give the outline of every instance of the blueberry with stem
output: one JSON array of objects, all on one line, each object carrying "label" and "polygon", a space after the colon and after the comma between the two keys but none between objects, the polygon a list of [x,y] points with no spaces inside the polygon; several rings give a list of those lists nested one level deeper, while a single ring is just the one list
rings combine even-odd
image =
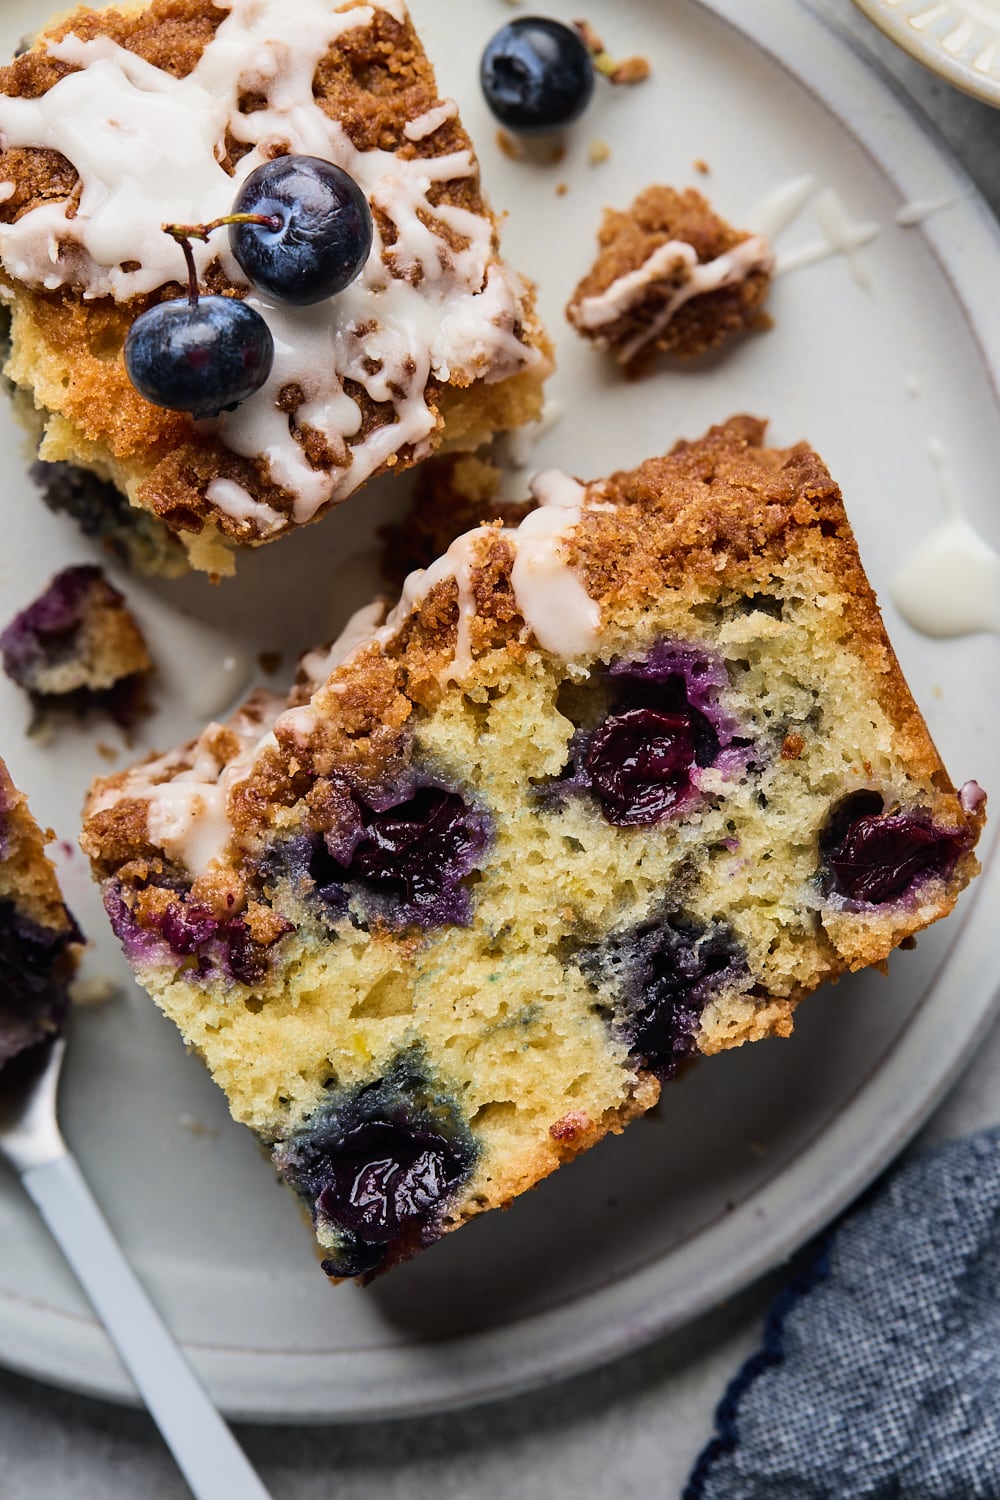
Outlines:
[{"label": "blueberry with stem", "polygon": [[227,217],[232,253],[254,286],[277,299],[299,305],[311,305],[343,291],[361,272],[369,256],[373,241],[373,222],[367,198],[351,175],[329,161],[306,155],[287,155],[265,162],[250,173],[237,194],[233,214]]},{"label": "blueberry with stem", "polygon": [[188,268],[188,297],[161,302],[140,315],[129,330],[124,351],[127,374],[139,393],[154,405],[191,414],[197,419],[212,417],[235,408],[264,385],[273,365],[274,345],[270,330],[261,315],[238,298],[214,295],[201,298],[190,237],[207,237],[214,225],[198,226],[163,226],[180,243]]}]

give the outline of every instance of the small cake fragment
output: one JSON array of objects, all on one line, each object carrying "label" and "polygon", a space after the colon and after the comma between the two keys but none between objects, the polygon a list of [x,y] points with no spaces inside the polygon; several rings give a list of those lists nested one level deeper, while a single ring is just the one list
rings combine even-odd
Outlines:
[{"label": "small cake fragment", "polygon": [[105,713],[127,729],[143,711],[145,688],[152,664],[143,635],[128,609],[123,596],[95,565],[78,565],[59,572],[36,600],[19,613],[0,635],[0,658],[7,676],[28,693],[38,714],[57,708],[83,715],[92,710]]},{"label": "small cake fragment", "polygon": [[794,1007],[826,979],[876,964],[950,910],[974,873],[985,798],[973,782],[955,791],[901,674],[862,568],[837,486],[810,447],[767,448],[763,422],[741,416],[662,457],[588,485],[555,471],[540,475],[518,526],[491,517],[489,475],[462,472],[486,521],[405,582],[398,605],[361,611],[338,642],[307,655],[290,697],[258,693],[228,725],[211,724],[196,742],[94,784],[83,834],[111,921],[136,974],[225,1090],[234,1117],[252,1128],[310,1214],[329,1276],[371,1278],[487,1209],[507,1204],[566,1160],[653,1106],[663,1085],[690,1059],[791,1030]]},{"label": "small cake fragment", "polygon": [[15,787],[4,763],[0,759],[0,1070],[19,1056],[47,1042],[62,1030],[69,1004],[68,989],[75,971],[81,937],[74,921],[64,905],[53,866],[43,850],[52,835],[44,835],[28,809],[26,798]]},{"label": "small cake fragment", "polygon": [[770,326],[763,308],[774,267],[774,256],[766,237],[735,229],[715,214],[706,199],[695,190],[653,186],[641,192],[627,211],[606,210],[598,236],[600,250],[594,265],[576,288],[566,310],[567,318],[581,335],[612,354],[630,378],[647,374],[659,352],[688,358],[714,349],[736,333]]},{"label": "small cake fragment", "polygon": [[[108,536],[150,566],[176,572],[177,549],[189,566],[217,575],[233,572],[236,549],[261,545],[314,520],[382,472],[399,472],[447,445],[467,450],[538,417],[551,349],[535,314],[533,290],[501,259],[497,222],[482,194],[477,159],[453,101],[442,98],[403,0],[339,6],[329,0],[152,0],[120,9],[77,8],[52,23],[0,75],[0,298],[10,314],[10,350],[4,369],[45,463],[90,472],[119,492],[108,499]],[[206,421],[146,400],[128,377],[125,340],[140,316],[167,301],[186,307],[185,254],[163,225],[206,227],[228,216],[250,175],[287,156],[340,168],[362,194],[373,222],[373,244],[356,280],[306,309],[252,282],[223,231],[193,239],[194,275],[202,298],[240,299],[276,349],[266,382],[234,407],[206,392]],[[97,488],[74,494],[62,483],[57,497],[94,527]],[[145,535],[125,527],[129,506],[149,520]],[[144,346],[143,370],[156,359]]]}]

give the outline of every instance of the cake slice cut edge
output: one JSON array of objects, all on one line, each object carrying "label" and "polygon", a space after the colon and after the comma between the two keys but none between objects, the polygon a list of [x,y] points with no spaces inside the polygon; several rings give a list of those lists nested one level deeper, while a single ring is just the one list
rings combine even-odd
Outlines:
[{"label": "cake slice cut edge", "polygon": [[[84,473],[70,496],[89,518],[105,504],[112,543],[150,570],[176,573],[181,543],[188,566],[218,575],[232,572],[237,549],[264,544],[316,519],[379,473],[400,472],[441,446],[469,449],[538,417],[552,349],[534,311],[534,290],[501,260],[497,223],[481,191],[478,163],[453,101],[439,98],[433,71],[402,0],[335,6],[327,0],[153,0],[145,5],[100,11],[81,6],[49,25],[0,75],[0,295],[11,320],[5,374],[44,463]],[[185,296],[184,258],[163,223],[200,224],[229,212],[238,187],[258,164],[289,152],[332,159],[355,177],[370,201],[376,245],[359,278],[335,297],[303,310],[256,293],[232,256],[224,233],[194,245],[202,292],[247,298],[270,326],[278,351],[270,380],[242,405],[206,422],[149,404],[130,383],[122,354],[134,318],[158,301]],[[110,483],[135,510],[137,536],[128,538],[127,515],[101,495]],[[55,467],[63,499],[73,488]]]},{"label": "cake slice cut edge", "polygon": [[369,1278],[521,1191],[654,1104],[663,1085],[690,1059],[791,1030],[794,1007],[826,979],[875,964],[949,911],[973,874],[986,797],[972,781],[955,791],[902,676],[860,562],[838,488],[809,446],[766,448],[763,422],[741,416],[634,469],[585,485],[563,474],[536,478],[533,509],[515,530],[487,520],[406,585],[392,612],[377,604],[357,618],[339,642],[306,656],[290,698],[258,692],[229,725],[210,725],[197,742],[95,784],[82,840],[135,973],[224,1087],[235,1118],[252,1127],[313,1220],[328,1275]]},{"label": "cake slice cut edge", "polygon": [[44,851],[53,834],[43,832],[30,812],[26,796],[17,789],[4,762],[0,758],[0,1070],[60,1034],[69,1009],[69,987],[77,967],[82,937],[64,902],[54,866]]}]

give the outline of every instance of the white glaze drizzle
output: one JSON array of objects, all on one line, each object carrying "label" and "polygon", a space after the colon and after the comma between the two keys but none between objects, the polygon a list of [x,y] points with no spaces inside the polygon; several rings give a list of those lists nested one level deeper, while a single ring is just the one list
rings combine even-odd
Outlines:
[{"label": "white glaze drizzle", "polygon": [[260,689],[224,727],[239,739],[241,750],[227,761],[220,760],[215,747],[221,725],[210,724],[194,744],[134,767],[123,779],[91,800],[87,816],[93,816],[129,799],[147,803],[147,830],[150,840],[197,878],[224,857],[233,832],[228,807],[231,791],[250,774],[258,754],[270,738],[270,729],[287,700]]},{"label": "white glaze drizzle", "polygon": [[945,639],[985,631],[1000,634],[1000,554],[964,519],[947,474],[945,448],[938,438],[928,440],[929,455],[940,476],[942,497],[947,519],[925,536],[890,582],[890,596],[898,610],[912,627],[933,638]]},{"label": "white glaze drizzle", "polygon": [[845,256],[854,279],[867,290],[869,284],[866,270],[857,252],[876,238],[880,231],[879,223],[871,221],[852,220],[842,200],[834,189],[826,189],[813,200],[816,213],[824,239],[778,254],[775,274],[782,274],[815,264],[838,255]]},{"label": "white glaze drizzle", "polygon": [[[588,502],[588,488],[560,471],[547,471],[534,477],[529,489],[540,505],[515,528],[503,528],[498,531],[514,554],[510,580],[517,607],[528,629],[544,649],[569,660],[596,648],[601,624],[600,606],[590,596],[566,559],[566,547],[585,510],[608,509],[598,501]],[[473,665],[469,628],[476,611],[471,579],[481,544],[490,529],[478,528],[457,538],[443,555],[427,568],[410,573],[404,582],[400,598],[370,642],[383,648],[394,640],[409,617],[439,584],[455,582],[458,598],[458,616],[454,657],[443,673],[442,680],[462,680]]]},{"label": "white glaze drizzle", "polygon": [[817,185],[814,176],[803,175],[779,184],[758,201],[747,217],[747,223],[758,234],[772,241],[797,218],[815,191]]},{"label": "white glaze drizzle", "polygon": [[[0,98],[0,135],[5,146],[43,146],[66,155],[81,176],[81,193],[75,217],[67,217],[67,203],[43,203],[0,231],[0,257],[16,279],[37,287],[77,286],[85,297],[111,296],[122,301],[183,277],[178,247],[159,227],[165,222],[205,222],[228,212],[240,183],[277,149],[316,155],[342,165],[393,224],[395,239],[385,245],[377,225],[372,252],[361,276],[337,297],[303,310],[253,294],[247,299],[270,325],[277,353],[268,383],[235,411],[205,426],[237,455],[267,458],[273,481],[293,494],[293,521],[308,522],[323,505],[345,497],[406,446],[425,457],[439,421],[425,399],[428,381],[502,380],[541,360],[515,333],[526,301],[522,283],[496,261],[491,220],[453,205],[430,205],[433,185],[465,179],[477,170],[470,150],[411,159],[378,149],[359,151],[313,99],[312,84],[318,61],[345,32],[370,25],[379,9],[404,20],[402,0],[332,11],[324,0],[222,0],[227,13],[192,73],[179,80],[104,37],[85,42],[72,33],[49,49],[75,68],[38,99]],[[313,470],[277,399],[288,386],[302,390],[295,425],[315,429],[326,441],[330,466]],[[247,286],[221,235],[193,247],[200,273],[216,258],[234,285]],[[344,386],[349,380],[394,409],[394,420],[378,423],[361,439],[362,408]],[[227,132],[250,148],[230,178],[219,163]],[[447,100],[410,123],[421,140],[452,114]],[[244,90],[265,98],[264,106],[243,114],[238,103]],[[259,512],[265,530],[278,524]]]},{"label": "white glaze drizzle", "polygon": [[898,226],[905,228],[916,227],[935,214],[956,204],[961,199],[954,195],[933,198],[913,200],[902,205],[895,214],[895,221]]},{"label": "white glaze drizzle", "polygon": [[530,488],[540,507],[526,516],[516,531],[516,553],[510,578],[520,613],[541,647],[568,660],[597,649],[601,626],[601,611],[567,561],[566,546],[585,508],[587,489],[559,471],[546,471],[535,478]]},{"label": "white glaze drizzle", "polygon": [[816,179],[810,175],[803,175],[779,184],[759,200],[748,216],[748,222],[753,229],[773,240],[796,220],[811,201],[824,239],[778,254],[775,274],[780,274],[818,263],[837,255],[844,255],[856,280],[864,287],[868,286],[867,273],[857,254],[858,250],[873,240],[880,231],[880,225],[871,221],[856,221],[851,218],[839,194],[831,187],[817,193]]},{"label": "white glaze drizzle", "polygon": [[273,534],[287,525],[287,518],[262,501],[257,500],[236,482],[225,478],[217,477],[210,482],[206,491],[206,499],[220,511],[237,520],[250,520],[263,535]]},{"label": "white glaze drizzle", "polygon": [[429,110],[425,114],[407,122],[403,130],[404,136],[412,142],[419,142],[436,132],[443,124],[457,116],[457,106],[454,100],[446,100]]},{"label": "white glaze drizzle", "polygon": [[773,253],[767,240],[756,234],[739,243],[729,251],[707,262],[700,262],[695,247],[683,240],[667,241],[656,249],[640,266],[616,279],[603,292],[585,298],[571,310],[572,321],[583,330],[596,330],[613,323],[641,300],[650,285],[681,272],[683,278],[657,316],[618,351],[618,358],[626,364],[643,348],[660,336],[681,307],[694,298],[740,282],[756,271],[771,272],[774,265]]},{"label": "white glaze drizzle", "polygon": [[353,613],[331,645],[308,652],[300,659],[299,672],[304,679],[310,694],[323,685],[335,669],[345,661],[359,646],[373,637],[385,619],[389,604],[383,599],[376,599]]}]

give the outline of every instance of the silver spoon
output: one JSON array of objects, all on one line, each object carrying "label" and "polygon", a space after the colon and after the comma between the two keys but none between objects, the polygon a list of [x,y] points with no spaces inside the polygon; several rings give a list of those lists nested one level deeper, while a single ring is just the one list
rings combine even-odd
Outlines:
[{"label": "silver spoon", "polygon": [[59,1037],[13,1060],[0,1073],[0,1154],[12,1165],[74,1271],[116,1347],[196,1500],[269,1500],[268,1494],[223,1420],[173,1340],[124,1257],[62,1137],[57,1120],[56,1101],[65,1040]]}]

